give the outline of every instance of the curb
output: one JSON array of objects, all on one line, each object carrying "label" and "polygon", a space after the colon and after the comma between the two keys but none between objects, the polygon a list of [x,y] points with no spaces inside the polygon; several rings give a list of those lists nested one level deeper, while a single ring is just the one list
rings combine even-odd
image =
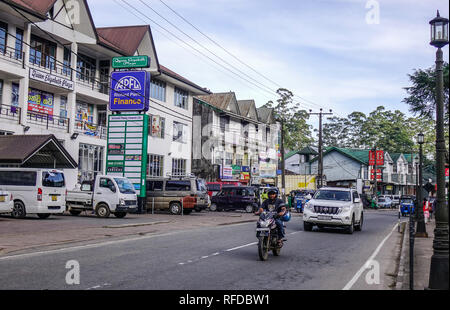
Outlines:
[{"label": "curb", "polygon": [[402,238],[403,238],[401,249],[401,253],[398,271],[396,285],[395,290],[403,290],[403,286],[406,279],[407,274],[406,269],[406,260],[409,256],[408,252],[407,239],[406,230],[409,229],[407,223],[408,222],[402,222],[404,223],[403,234]]},{"label": "curb", "polygon": [[128,224],[116,225],[106,226],[102,226],[102,228],[125,228],[136,227],[154,225],[166,223],[170,223],[173,221],[157,221],[155,222],[146,223],[134,224]]}]

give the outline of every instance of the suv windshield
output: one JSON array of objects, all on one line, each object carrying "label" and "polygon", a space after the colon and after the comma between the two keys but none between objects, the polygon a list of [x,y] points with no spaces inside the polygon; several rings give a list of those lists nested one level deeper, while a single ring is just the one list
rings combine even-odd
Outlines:
[{"label": "suv windshield", "polygon": [[48,171],[42,173],[42,185],[46,187],[64,187],[65,183],[64,174],[60,172]]},{"label": "suv windshield", "polygon": [[322,190],[320,190],[314,195],[314,199],[323,200],[328,200],[347,201],[351,201],[351,199],[350,192],[346,191],[323,190]]},{"label": "suv windshield", "polygon": [[114,179],[118,186],[121,193],[126,194],[134,194],[136,193],[134,187],[134,186],[128,179],[122,178],[114,178]]}]

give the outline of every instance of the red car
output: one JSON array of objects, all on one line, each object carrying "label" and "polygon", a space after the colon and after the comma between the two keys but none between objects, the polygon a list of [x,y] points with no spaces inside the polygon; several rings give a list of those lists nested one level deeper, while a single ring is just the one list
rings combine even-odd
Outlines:
[{"label": "red car", "polygon": [[242,185],[238,182],[230,181],[222,181],[220,182],[207,182],[206,185],[208,190],[208,194],[210,197],[215,196],[218,192],[222,190],[223,187],[232,186],[240,186]]}]

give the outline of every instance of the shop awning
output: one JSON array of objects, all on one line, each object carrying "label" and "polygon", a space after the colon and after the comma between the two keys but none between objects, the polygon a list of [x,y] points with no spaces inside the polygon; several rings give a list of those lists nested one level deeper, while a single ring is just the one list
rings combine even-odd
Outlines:
[{"label": "shop awning", "polygon": [[36,168],[73,169],[77,167],[77,163],[60,143],[54,135],[11,135],[7,136],[0,136],[0,165],[7,165],[24,167],[29,168]]}]

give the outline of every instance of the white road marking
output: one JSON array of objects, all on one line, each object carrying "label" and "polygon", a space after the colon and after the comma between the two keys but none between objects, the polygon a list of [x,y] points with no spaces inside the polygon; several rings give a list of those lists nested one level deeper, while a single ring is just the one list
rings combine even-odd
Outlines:
[{"label": "white road marking", "polygon": [[345,286],[342,290],[350,290],[351,288],[356,282],[365,270],[369,268],[372,260],[378,255],[378,254],[384,244],[389,238],[398,226],[398,222],[391,231],[382,241],[373,253],[366,262],[359,270],[354,276]]},{"label": "white road marking", "polygon": [[258,242],[254,242],[252,243],[240,246],[225,250],[227,252],[233,251],[239,249],[250,246],[258,244],[256,243]]}]

